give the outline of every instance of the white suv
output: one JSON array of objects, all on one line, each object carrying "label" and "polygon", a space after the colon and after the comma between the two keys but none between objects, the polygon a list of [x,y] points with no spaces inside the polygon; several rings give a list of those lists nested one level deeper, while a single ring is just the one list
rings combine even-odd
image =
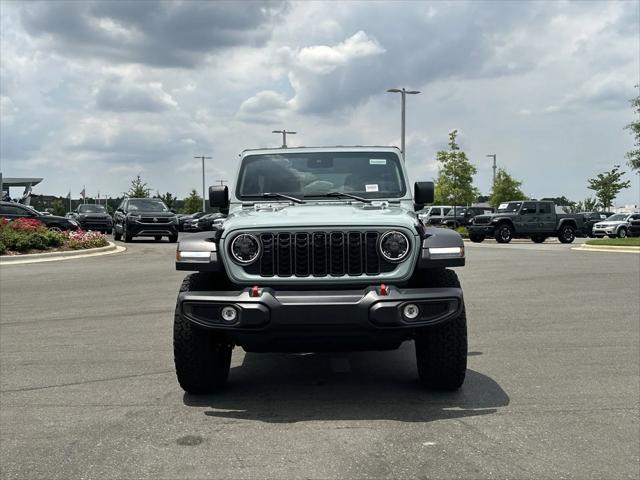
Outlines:
[{"label": "white suv", "polygon": [[612,238],[617,237],[624,238],[628,235],[629,219],[635,214],[631,213],[620,213],[609,216],[606,220],[596,223],[593,228],[593,236],[600,237],[608,236]]},{"label": "white suv", "polygon": [[435,225],[440,224],[442,218],[454,207],[450,206],[435,205],[430,207],[426,208],[418,214],[419,218],[426,224],[430,224]]}]

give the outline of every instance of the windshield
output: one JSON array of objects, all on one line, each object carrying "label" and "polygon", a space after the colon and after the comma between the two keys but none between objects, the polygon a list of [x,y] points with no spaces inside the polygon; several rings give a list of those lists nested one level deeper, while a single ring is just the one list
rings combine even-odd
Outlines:
[{"label": "windshield", "polygon": [[615,214],[605,219],[608,221],[625,221],[628,215],[626,214]]},{"label": "windshield", "polygon": [[325,152],[291,153],[282,152],[277,154],[248,156],[244,158],[239,174],[237,194],[240,199],[261,197],[267,193],[283,193],[297,198],[308,197],[322,198],[331,192],[349,193],[369,199],[384,198],[397,198],[405,195],[406,188],[398,156],[390,152]]},{"label": "windshield", "polygon": [[105,207],[101,205],[90,204],[86,204],[84,205],[80,205],[78,208],[78,212],[81,213],[106,213]]},{"label": "windshield", "polygon": [[510,202],[508,203],[503,203],[498,206],[497,212],[500,213],[507,213],[520,211],[519,210],[522,204],[522,202]]},{"label": "windshield", "polygon": [[128,209],[131,211],[136,211],[136,210],[152,212],[165,212],[170,211],[162,201],[155,199],[130,199],[128,205]]}]

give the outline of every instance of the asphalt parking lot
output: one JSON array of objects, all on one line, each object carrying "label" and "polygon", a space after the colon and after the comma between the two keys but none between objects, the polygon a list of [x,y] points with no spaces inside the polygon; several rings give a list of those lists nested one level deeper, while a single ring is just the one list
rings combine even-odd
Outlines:
[{"label": "asphalt parking lot", "polygon": [[465,292],[469,323],[469,368],[466,384],[458,393],[434,393],[418,388],[412,344],[398,351],[327,355],[247,354],[235,349],[228,388],[220,394],[202,397],[185,396],[174,378],[172,351],[172,315],[177,289],[185,273],[173,270],[175,244],[135,241],[125,253],[50,263],[2,266],[0,270],[0,473],[2,478],[108,479],[223,478],[638,478],[640,474],[640,255],[633,254],[581,252],[560,244],[467,244],[468,267],[458,269]]}]

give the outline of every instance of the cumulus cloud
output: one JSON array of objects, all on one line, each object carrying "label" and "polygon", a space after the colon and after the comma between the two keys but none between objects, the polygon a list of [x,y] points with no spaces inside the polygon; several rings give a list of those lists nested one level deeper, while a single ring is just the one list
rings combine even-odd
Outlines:
[{"label": "cumulus cloud", "polygon": [[119,112],[161,112],[178,106],[172,96],[163,90],[163,85],[159,82],[137,83],[124,81],[123,79],[115,77],[111,77],[104,80],[101,85],[94,90],[94,94],[96,107],[100,110]]},{"label": "cumulus cloud", "polygon": [[238,118],[244,121],[255,123],[261,123],[265,124],[279,121],[285,112],[290,106],[286,99],[279,93],[272,91],[262,91],[244,101],[240,106],[238,114]]},{"label": "cumulus cloud", "polygon": [[140,0],[123,2],[85,1],[81,2],[73,1],[41,2],[25,5],[21,16],[24,27],[32,36],[44,38],[50,46],[65,55],[73,55],[88,58],[103,58],[112,62],[137,63],[162,67],[178,67],[193,68],[206,59],[206,54],[225,48],[243,45],[261,45],[267,41],[275,23],[281,19],[286,10],[286,3],[277,1],[223,2],[172,1],[154,2]]}]

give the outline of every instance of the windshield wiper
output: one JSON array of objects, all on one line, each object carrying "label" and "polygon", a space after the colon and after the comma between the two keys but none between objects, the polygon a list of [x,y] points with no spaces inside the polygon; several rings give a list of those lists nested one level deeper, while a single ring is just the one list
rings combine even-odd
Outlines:
[{"label": "windshield wiper", "polygon": [[280,198],[287,199],[300,204],[306,203],[305,201],[295,197],[280,193],[272,192],[269,192],[262,194],[262,197],[271,198]]},{"label": "windshield wiper", "polygon": [[323,195],[326,197],[346,197],[351,198],[364,203],[371,203],[373,202],[369,199],[365,198],[355,195],[349,193],[341,192],[333,191],[335,192],[330,192]]}]

